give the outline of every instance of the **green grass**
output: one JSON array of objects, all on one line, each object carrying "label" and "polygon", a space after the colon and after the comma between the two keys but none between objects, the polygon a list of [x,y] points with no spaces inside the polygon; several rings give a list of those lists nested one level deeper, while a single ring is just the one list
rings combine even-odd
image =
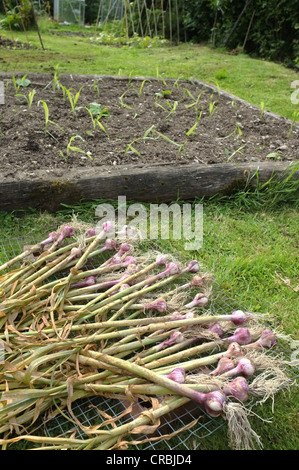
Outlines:
[{"label": "green grass", "polygon": [[[209,200],[193,201],[203,203],[204,215],[203,247],[196,252],[186,252],[180,240],[160,242],[161,251],[169,251],[185,259],[190,259],[196,256],[215,277],[222,290],[242,308],[257,312],[270,313],[276,328],[299,340],[298,317],[298,293],[281,280],[278,274],[284,279],[289,279],[292,287],[298,286],[299,219],[298,215],[299,187],[298,181],[285,180],[281,184],[270,181],[255,188],[244,188],[232,196],[215,197]],[[294,72],[279,65],[260,60],[255,60],[243,55],[234,56],[200,45],[182,45],[171,48],[148,49],[90,46],[86,38],[59,37],[43,32],[43,39],[47,50],[19,51],[2,51],[1,69],[6,71],[35,72],[51,72],[58,63],[62,72],[155,76],[157,64],[161,75],[169,77],[192,77],[214,83],[218,80],[220,87],[254,104],[265,103],[265,108],[291,118],[295,107],[290,100],[292,81],[298,78]],[[254,429],[261,437],[265,450],[297,450],[299,442],[298,433],[298,389],[294,388],[289,392],[279,393],[275,400],[274,413],[271,401],[253,409],[259,416],[251,416],[250,421]],[[29,211],[22,213],[0,213],[0,240],[24,236],[38,240],[61,224],[69,221],[74,213],[81,219],[95,223],[95,208],[100,201],[80,203],[72,207],[66,207],[54,214]],[[201,450],[220,450],[229,448],[226,425],[215,433],[203,439],[198,435]],[[33,45],[39,46],[36,32],[29,32],[28,36]],[[15,33],[15,39],[24,40],[24,33]],[[194,448],[191,438],[190,449]]]},{"label": "green grass", "polygon": [[[61,72],[70,73],[102,74],[144,76],[156,76],[157,66],[161,75],[172,78],[195,78],[219,86],[223,89],[257,106],[264,102],[266,110],[274,112],[292,119],[296,106],[291,103],[291,95],[293,91],[290,84],[298,78],[296,72],[281,65],[258,59],[251,58],[243,54],[231,55],[222,50],[214,49],[201,45],[182,44],[178,46],[153,48],[125,47],[102,46],[90,44],[89,37],[57,36],[49,33],[45,27],[42,36],[46,50],[42,51],[36,31],[29,31],[26,36],[24,32],[14,32],[14,39],[25,42],[27,36],[30,43],[38,48],[33,50],[1,50],[0,70],[4,71],[23,72],[52,72],[58,63]],[[10,38],[10,32],[1,30],[1,35]],[[92,28],[89,35],[93,36]]]}]

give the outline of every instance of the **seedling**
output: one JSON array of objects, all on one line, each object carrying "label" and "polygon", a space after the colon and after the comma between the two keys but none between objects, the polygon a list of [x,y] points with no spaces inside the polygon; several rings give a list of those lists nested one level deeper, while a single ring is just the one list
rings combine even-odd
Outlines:
[{"label": "seedling", "polygon": [[196,120],[195,124],[186,132],[186,136],[188,137],[193,134],[195,134],[196,129],[198,125],[202,115],[202,110]]},{"label": "seedling", "polygon": [[277,150],[279,151],[273,152],[272,152],[266,155],[267,160],[268,159],[279,160],[281,159],[280,154],[281,156],[281,151]]},{"label": "seedling", "polygon": [[19,93],[19,91],[20,87],[25,88],[27,88],[31,83],[31,81],[25,77],[27,77],[27,75],[24,75],[22,78],[16,79],[14,75],[13,74],[12,79],[15,91],[15,94]]},{"label": "seedling", "polygon": [[237,137],[235,138],[238,138],[242,136],[242,131],[238,123],[236,121],[234,129],[231,133],[226,136],[222,138],[219,139],[222,140],[227,139],[233,136],[237,133],[238,133]]},{"label": "seedling", "polygon": [[210,100],[209,107],[209,111],[210,119],[212,119],[213,115],[216,110],[216,102],[212,100],[213,95],[212,95]]},{"label": "seedling", "polygon": [[48,130],[48,127],[50,123],[57,126],[58,127],[63,131],[63,129],[57,124],[51,120],[49,118],[49,111],[48,106],[46,102],[42,100],[40,100],[38,101],[38,105],[39,107],[40,103],[43,105],[45,116],[45,123],[44,132],[45,134],[49,133],[50,134]]},{"label": "seedling", "polygon": [[160,76],[159,69],[158,65],[156,65],[156,77],[161,80],[164,86],[168,85],[166,83],[166,82],[162,76],[161,74]]},{"label": "seedling", "polygon": [[99,98],[100,94],[99,81],[101,80],[96,80],[98,81],[94,81],[93,84],[93,89],[96,94]]},{"label": "seedling", "polygon": [[81,86],[81,87],[77,93],[73,94],[72,93],[73,89],[71,88],[69,89],[61,85],[62,90],[64,90],[66,96],[68,97],[72,112],[73,116],[75,116],[78,109],[77,107],[77,103],[79,99],[81,91],[82,90],[84,86]]},{"label": "seedling", "polygon": [[244,145],[240,147],[231,154],[229,152],[227,148],[225,148],[225,152],[227,156],[227,162],[229,161],[238,153],[242,154],[242,149],[245,148],[245,145]]},{"label": "seedling", "polygon": [[167,141],[169,143],[177,147],[178,148],[178,152],[180,152],[185,149],[184,148],[186,143],[186,140],[183,144],[179,144],[160,132],[155,129],[155,125],[153,125],[148,129],[146,130],[143,136],[135,139],[130,143],[127,146],[125,150],[125,155],[130,150],[137,154],[139,156],[141,156],[140,152],[132,145],[136,143],[137,142],[143,140],[152,140],[157,141],[160,137]]},{"label": "seedling", "polygon": [[72,145],[73,140],[76,139],[80,139],[84,142],[86,141],[79,135],[75,135],[71,137],[67,145],[66,151],[66,155],[61,151],[60,150],[60,154],[67,163],[69,156],[69,154],[71,151],[81,153],[87,156],[92,160],[93,159],[89,152],[87,152],[84,150],[78,147]]},{"label": "seedling", "polygon": [[139,88],[140,89],[136,89],[137,94],[140,96],[142,95],[145,84],[147,81],[150,82],[148,79],[144,79],[141,84]]},{"label": "seedling", "polygon": [[19,93],[14,96],[19,97],[20,97],[27,101],[28,108],[29,110],[32,106],[34,97],[36,93],[36,90],[33,90],[28,93],[28,96],[27,96],[24,94]]},{"label": "seedling", "polygon": [[54,69],[54,74],[52,82],[52,87],[54,94],[58,88],[59,90],[61,85],[61,83],[60,85],[59,78],[61,74],[58,74],[58,69],[59,65],[57,64]]},{"label": "seedling", "polygon": [[130,85],[129,89],[128,89],[120,96],[119,101],[120,105],[123,107],[130,109],[132,109],[132,107],[124,102],[124,96],[129,92],[132,87]]},{"label": "seedling", "polygon": [[61,85],[59,81],[59,78],[61,74],[58,73],[59,64],[57,64],[54,68],[54,72],[53,79],[46,85],[44,89],[47,89],[52,83],[52,89],[55,94],[56,90],[60,89]]},{"label": "seedling", "polygon": [[88,112],[92,121],[93,127],[95,131],[97,124],[103,132],[108,136],[108,134],[104,126],[100,121],[100,119],[104,116],[109,117],[110,115],[107,108],[102,109],[101,105],[97,103],[91,103],[89,108],[85,106],[85,108]]},{"label": "seedling", "polygon": [[198,113],[198,103],[202,94],[202,92],[199,93],[196,99],[194,97],[190,91],[186,89],[186,93],[194,100],[193,103],[190,104],[185,106],[186,109],[190,109],[190,108],[194,107],[196,116],[198,119],[199,115],[201,118],[201,113],[202,112]]},{"label": "seedling", "polygon": [[179,89],[180,87],[179,82],[183,77],[181,74],[176,80],[174,83],[173,88],[177,88]]}]

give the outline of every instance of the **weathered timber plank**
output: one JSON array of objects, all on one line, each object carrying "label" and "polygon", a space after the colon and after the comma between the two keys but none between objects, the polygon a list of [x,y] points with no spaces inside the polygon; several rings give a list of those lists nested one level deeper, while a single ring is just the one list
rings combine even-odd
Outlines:
[{"label": "weathered timber plank", "polygon": [[[280,178],[285,177],[290,171],[291,166],[281,163],[262,163],[255,164],[245,164],[241,167],[234,164],[195,165],[186,165],[174,166],[170,165],[140,168],[128,165],[125,169],[114,169],[110,172],[99,169],[80,169],[70,170],[65,177],[50,177],[46,172],[38,171],[35,179],[18,179],[17,173],[13,179],[0,174],[0,211],[22,210],[32,208],[53,212],[61,208],[61,203],[73,204],[83,200],[108,199],[116,199],[120,196],[126,196],[128,201],[149,202],[171,202],[177,200],[192,200],[196,197],[207,197],[218,194],[230,194],[248,184],[256,184],[256,173],[260,182],[267,182],[271,177]],[[299,170],[292,174],[292,178],[299,179]]]}]

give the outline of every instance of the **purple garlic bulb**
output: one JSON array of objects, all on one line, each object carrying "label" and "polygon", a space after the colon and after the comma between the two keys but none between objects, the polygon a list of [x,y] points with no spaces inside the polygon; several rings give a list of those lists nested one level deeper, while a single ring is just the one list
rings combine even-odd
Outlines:
[{"label": "purple garlic bulb", "polygon": [[110,239],[106,239],[104,245],[104,249],[110,251],[115,251],[116,249],[116,244],[115,240]]},{"label": "purple garlic bulb", "polygon": [[188,263],[188,271],[192,273],[195,273],[199,271],[199,265],[198,261],[194,260]]},{"label": "purple garlic bulb", "polygon": [[192,280],[190,282],[190,286],[195,287],[201,287],[203,284],[203,278],[201,276],[197,275],[198,276],[194,276]]},{"label": "purple garlic bulb", "polygon": [[192,308],[196,306],[198,306],[202,307],[206,305],[209,300],[203,293],[198,293],[191,302],[185,305],[185,308]]},{"label": "purple garlic bulb", "polygon": [[248,384],[245,378],[240,376],[234,379],[228,384],[223,387],[223,391],[227,396],[231,396],[242,402],[244,402],[248,399],[249,395],[249,389]]},{"label": "purple garlic bulb", "polygon": [[44,240],[41,242],[40,243],[41,247],[42,246],[55,242],[58,239],[59,235],[57,232],[51,232],[50,234],[49,232],[48,238]]},{"label": "purple garlic bulb", "polygon": [[183,341],[184,338],[182,333],[179,331],[174,331],[171,335],[169,339],[165,340],[161,343],[159,344],[158,349],[161,350],[165,349],[166,348],[179,343]]},{"label": "purple garlic bulb", "polygon": [[95,228],[90,228],[92,229],[88,229],[85,235],[85,238],[90,238],[94,236],[96,236],[97,233]]},{"label": "purple garlic bulb", "polygon": [[76,288],[88,287],[96,284],[96,280],[94,276],[88,276],[86,278],[71,285],[71,288]]},{"label": "purple garlic bulb", "polygon": [[252,347],[259,348],[270,348],[276,345],[278,341],[276,336],[271,330],[267,329],[264,329],[262,333],[260,338],[255,342],[249,345]]},{"label": "purple garlic bulb", "polygon": [[213,323],[215,324],[210,325],[208,329],[208,330],[213,332],[219,336],[220,339],[223,335],[223,331],[220,325],[218,324],[220,323]]},{"label": "purple garlic bulb", "polygon": [[228,377],[232,377],[239,374],[246,376],[244,377],[249,377],[253,375],[255,372],[255,368],[252,362],[248,358],[244,357],[239,360],[239,361],[236,367],[233,368],[227,371],[225,375]]},{"label": "purple garlic bulb", "polygon": [[217,391],[213,391],[209,393],[205,393],[195,392],[194,400],[203,405],[205,410],[210,416],[215,417],[220,416],[223,412],[223,406],[227,398],[225,392],[218,390]]},{"label": "purple garlic bulb", "polygon": [[72,227],[67,225],[63,227],[59,236],[57,240],[59,242],[63,241],[66,238],[72,238],[70,237],[74,236],[74,231]]},{"label": "purple garlic bulb", "polygon": [[236,310],[232,312],[231,316],[231,320],[235,325],[239,325],[243,324],[247,321],[248,317],[243,311],[239,310]]},{"label": "purple garlic bulb", "polygon": [[166,375],[166,377],[176,382],[181,384],[185,382],[186,373],[184,369],[182,368],[175,368],[172,372]]},{"label": "purple garlic bulb", "polygon": [[114,232],[115,226],[115,224],[114,223],[110,221],[107,221],[103,223],[102,228],[103,232],[108,233]]},{"label": "purple garlic bulb", "polygon": [[208,375],[214,375],[212,376],[224,374],[229,371],[234,369],[235,366],[233,360],[229,358],[224,356],[219,361],[217,367]]},{"label": "purple garlic bulb", "polygon": [[162,298],[160,298],[143,306],[146,309],[152,309],[162,313],[163,311],[164,313],[167,309],[167,305],[166,301]]},{"label": "purple garlic bulb", "polygon": [[238,328],[237,330],[236,328],[234,335],[233,335],[225,340],[229,343],[236,342],[241,345],[248,344],[251,342],[251,336],[249,330],[246,328]]},{"label": "purple garlic bulb", "polygon": [[168,258],[167,255],[163,255],[161,254],[157,256],[156,261],[156,265],[161,266],[166,266]]}]

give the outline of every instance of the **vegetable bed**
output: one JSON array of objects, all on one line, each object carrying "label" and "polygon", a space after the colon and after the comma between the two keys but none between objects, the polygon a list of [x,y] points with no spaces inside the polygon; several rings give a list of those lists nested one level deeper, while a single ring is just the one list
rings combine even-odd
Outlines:
[{"label": "vegetable bed", "polygon": [[0,177],[0,211],[23,210],[29,207],[51,211],[59,210],[61,202],[71,205],[80,200],[115,199],[121,194],[131,200],[150,202],[156,201],[171,202],[179,197],[186,200],[218,194],[230,194],[239,188],[266,182],[274,178],[298,178],[298,123],[282,117],[253,106],[217,88],[195,80],[166,80],[162,77],[150,78],[138,78],[91,75],[75,75],[61,74],[57,68],[53,74],[23,74],[1,73],[0,78],[5,84],[5,105],[0,106],[2,117],[0,121],[1,136],[0,145],[1,164]]},{"label": "vegetable bed", "polygon": [[[73,225],[60,227],[40,243],[25,246],[22,253],[7,253],[9,260],[0,266],[1,310],[1,338],[5,359],[1,366],[1,397],[0,420],[1,443],[9,448],[21,440],[29,446],[56,449],[117,449],[138,448],[169,440],[170,447],[174,439],[179,448],[189,445],[185,432],[189,438],[206,422],[206,428],[212,430],[226,422],[231,446],[235,449],[262,448],[262,440],[250,426],[248,416],[253,405],[271,399],[281,390],[289,389],[294,383],[290,364],[282,353],[289,340],[282,332],[271,330],[271,316],[243,311],[237,306],[228,307],[225,297],[217,292],[217,286],[211,273],[206,273],[197,260],[184,261],[158,251],[138,238],[138,231],[127,227],[115,234],[114,226],[108,222],[96,229],[74,219]],[[83,416],[78,417],[74,410],[79,400],[97,400],[84,405]],[[96,410],[95,420],[89,421],[87,414]]]},{"label": "vegetable bed", "polygon": [[0,78],[5,84],[5,105],[2,109],[0,150],[1,156],[1,171],[5,176],[19,179],[21,174],[35,179],[37,170],[43,170],[58,177],[63,176],[68,169],[89,168],[95,170],[109,169],[129,165],[198,164],[209,165],[231,163],[290,162],[299,158],[299,129],[295,119],[291,121],[267,112],[263,107],[257,108],[216,88],[195,80],[166,80],[162,78],[131,78],[60,74],[58,69],[52,74],[0,74]]}]

